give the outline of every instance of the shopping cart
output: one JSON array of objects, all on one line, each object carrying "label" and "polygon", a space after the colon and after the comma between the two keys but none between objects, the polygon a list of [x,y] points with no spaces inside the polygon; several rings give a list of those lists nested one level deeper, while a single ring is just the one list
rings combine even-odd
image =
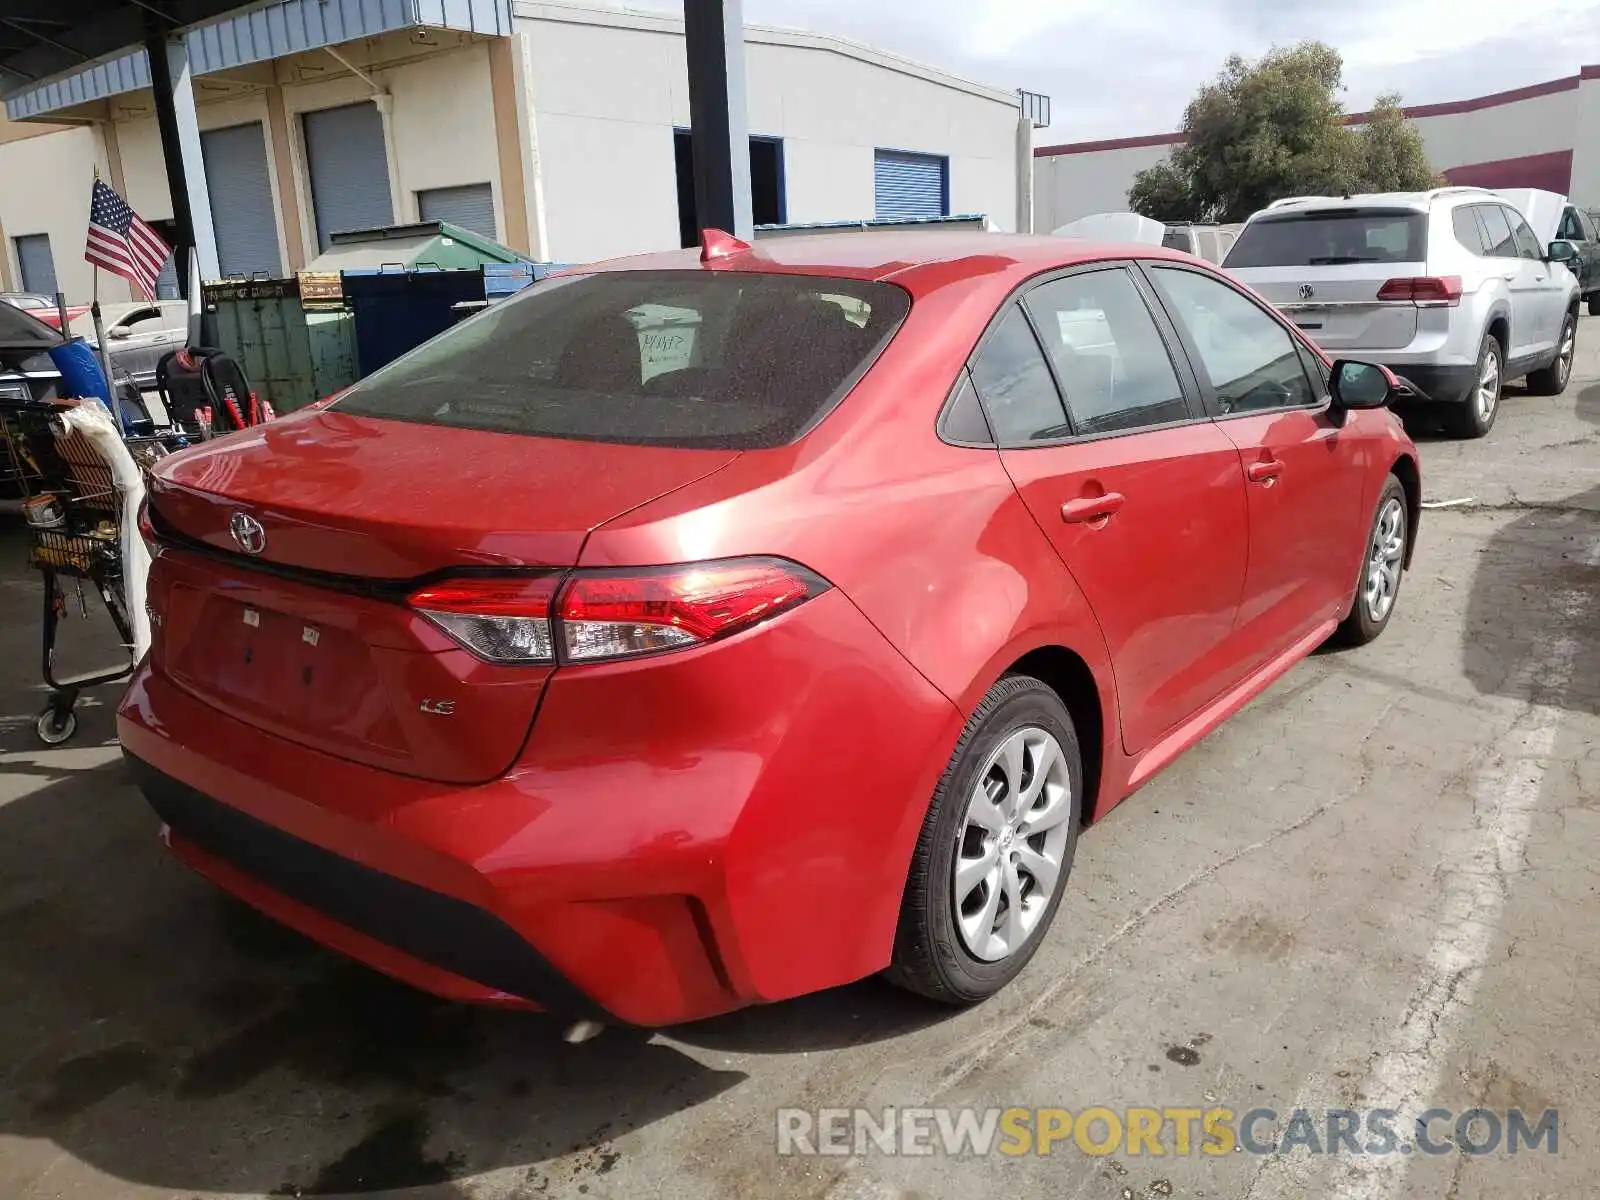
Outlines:
[{"label": "shopping cart", "polygon": [[[42,671],[51,699],[35,720],[35,732],[44,743],[57,746],[72,737],[76,729],[75,705],[82,690],[129,677],[138,657],[136,622],[128,606],[123,541],[126,498],[110,462],[83,424],[55,405],[0,405],[0,478],[23,493],[22,508],[29,535],[28,564],[43,576]],[[58,632],[74,605],[82,619],[90,616],[85,585],[103,602],[119,638],[123,654],[114,664],[71,675],[56,674]],[[124,440],[135,460],[146,465],[168,452],[167,439],[151,436]]]}]

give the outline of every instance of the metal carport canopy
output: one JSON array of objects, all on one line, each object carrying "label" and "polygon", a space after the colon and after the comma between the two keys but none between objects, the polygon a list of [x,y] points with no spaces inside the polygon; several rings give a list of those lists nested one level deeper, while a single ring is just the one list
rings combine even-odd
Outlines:
[{"label": "metal carport canopy", "polygon": [[86,66],[99,58],[145,43],[151,23],[171,33],[245,7],[232,0],[4,0],[0,5],[0,97],[52,76]]}]

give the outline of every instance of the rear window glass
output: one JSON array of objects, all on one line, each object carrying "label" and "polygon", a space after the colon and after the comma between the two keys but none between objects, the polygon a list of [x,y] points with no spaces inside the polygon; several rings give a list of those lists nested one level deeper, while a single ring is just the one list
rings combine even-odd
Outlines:
[{"label": "rear window glass", "polygon": [[608,272],[552,279],[487,310],[383,368],[345,393],[337,405],[341,411],[375,417],[570,439],[683,447],[753,449],[787,444],[810,426],[874,358],[910,310],[909,296],[894,285],[823,277],[691,270],[651,272]]},{"label": "rear window glass", "polygon": [[42,349],[55,345],[62,340],[55,330],[6,300],[0,300],[0,344],[15,348]]},{"label": "rear window glass", "polygon": [[1226,258],[1228,268],[1344,265],[1348,264],[1417,262],[1425,260],[1426,216],[1412,211],[1350,209],[1301,212],[1255,220],[1246,226]]}]

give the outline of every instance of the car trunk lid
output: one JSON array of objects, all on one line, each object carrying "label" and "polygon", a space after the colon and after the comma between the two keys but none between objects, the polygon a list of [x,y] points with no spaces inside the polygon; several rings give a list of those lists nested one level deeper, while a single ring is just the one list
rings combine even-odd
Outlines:
[{"label": "car trunk lid", "polygon": [[487,780],[506,770],[525,740],[551,667],[493,665],[474,656],[404,602],[417,581],[457,571],[561,572],[575,564],[588,533],[596,526],[724,467],[737,452],[582,443],[353,417],[333,411],[294,415],[173,456],[158,466],[150,492],[151,520],[166,548],[152,566],[149,595],[158,618],[154,665],[191,693],[257,728],[331,754],[419,777],[462,784]]},{"label": "car trunk lid", "polygon": [[1280,267],[1234,270],[1230,272],[1279,309],[1323,348],[1332,351],[1402,348],[1412,341],[1418,329],[1418,311],[1413,301],[1378,300],[1378,293],[1390,279],[1423,276],[1423,263],[1356,264],[1315,268],[1314,272],[1302,267]]}]

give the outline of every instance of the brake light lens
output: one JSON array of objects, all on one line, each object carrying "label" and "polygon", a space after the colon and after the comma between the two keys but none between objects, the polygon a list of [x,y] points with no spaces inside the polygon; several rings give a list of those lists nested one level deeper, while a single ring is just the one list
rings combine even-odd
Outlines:
[{"label": "brake light lens", "polygon": [[411,607],[472,653],[489,662],[508,665],[553,664],[558,657],[567,662],[596,662],[669,651],[707,643],[757,625],[827,590],[829,583],[799,565],[781,559],[747,558],[661,568],[575,572],[563,588],[557,576],[457,578],[419,589],[408,598]]},{"label": "brake light lens", "polygon": [[1407,301],[1426,306],[1458,306],[1462,295],[1462,279],[1457,276],[1440,277],[1418,277],[1390,279],[1384,283],[1377,293],[1377,299],[1384,301]]},{"label": "brake light lens", "polygon": [[559,612],[564,656],[571,661],[606,660],[686,647],[729,635],[773,617],[825,590],[827,583],[798,565],[777,559],[742,559],[641,572],[600,572],[576,575],[563,593]]},{"label": "brake light lens", "polygon": [[150,514],[149,498],[145,497],[141,501],[137,512],[136,523],[138,532],[152,557],[158,553],[159,548],[156,535]]},{"label": "brake light lens", "polygon": [[410,595],[409,605],[460,644],[487,662],[511,666],[554,662],[551,610],[559,576],[540,576],[454,579],[422,588]]}]

